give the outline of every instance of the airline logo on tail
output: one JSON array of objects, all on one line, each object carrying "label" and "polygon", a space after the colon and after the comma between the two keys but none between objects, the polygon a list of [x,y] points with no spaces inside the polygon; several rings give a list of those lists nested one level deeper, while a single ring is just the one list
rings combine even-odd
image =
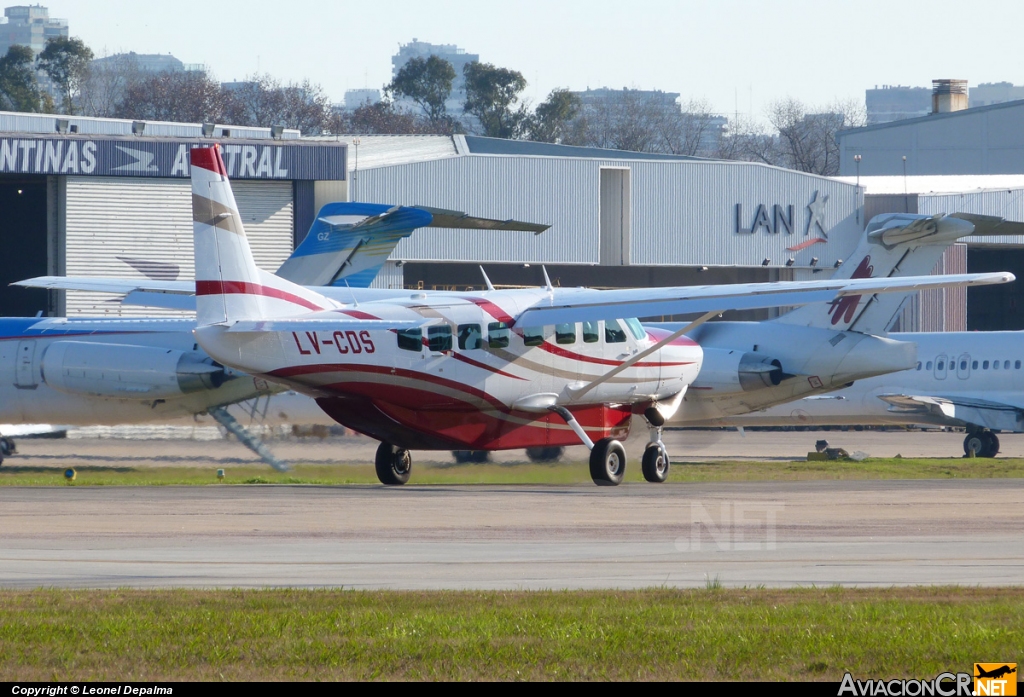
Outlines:
[{"label": "airline logo on tail", "polygon": [[[848,323],[852,321],[862,296],[858,295],[852,295],[835,299],[830,304],[829,312],[832,316],[831,324]],[[871,257],[867,254],[850,277],[854,279],[863,278],[871,278],[874,268],[871,264]]]}]

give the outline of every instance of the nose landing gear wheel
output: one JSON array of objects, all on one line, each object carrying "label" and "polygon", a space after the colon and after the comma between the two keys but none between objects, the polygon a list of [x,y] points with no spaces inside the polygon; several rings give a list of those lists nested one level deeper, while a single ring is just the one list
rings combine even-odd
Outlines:
[{"label": "nose landing gear wheel", "polygon": [[668,454],[664,448],[658,444],[650,444],[645,450],[642,460],[642,471],[646,481],[654,483],[661,483],[666,481],[669,472],[670,462]]},{"label": "nose landing gear wheel", "polygon": [[376,453],[375,462],[376,473],[381,483],[391,486],[402,485],[408,481],[410,476],[412,463],[409,451],[381,441]]},{"label": "nose landing gear wheel", "polygon": [[623,446],[617,440],[606,438],[595,443],[590,455],[590,470],[593,481],[600,486],[615,486],[622,482],[626,466],[626,458]]}]

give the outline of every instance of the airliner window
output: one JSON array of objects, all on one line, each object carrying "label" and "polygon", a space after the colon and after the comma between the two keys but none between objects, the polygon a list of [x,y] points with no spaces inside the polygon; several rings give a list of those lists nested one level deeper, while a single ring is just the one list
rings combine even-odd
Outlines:
[{"label": "airliner window", "polygon": [[963,371],[967,369],[967,361],[965,360],[961,360],[960,365],[960,370]]},{"label": "airliner window", "polygon": [[1010,361],[1008,360],[1007,359],[1004,363],[1004,369],[1006,370],[1010,369]]},{"label": "airliner window", "polygon": [[625,322],[635,339],[640,340],[646,338],[646,332],[637,318],[630,318],[625,320]]},{"label": "airliner window", "polygon": [[945,368],[945,362],[943,361],[939,361],[936,367],[937,371],[943,371]]},{"label": "airliner window", "polygon": [[1000,362],[997,360],[995,361],[993,361],[993,370],[999,370],[1000,366]]},{"label": "airliner window", "polygon": [[1015,361],[1015,369],[1018,369],[1018,371],[1021,367],[1021,362],[1022,361],[1019,360]]},{"label": "airliner window", "polygon": [[917,362],[916,370],[920,371],[922,367],[922,363],[920,362],[921,361]]},{"label": "airliner window", "polygon": [[598,322],[582,322],[583,341],[586,343],[597,343],[600,339]]},{"label": "airliner window", "polygon": [[926,364],[926,370],[930,371],[932,369],[932,365],[933,365],[931,361],[928,361]]},{"label": "airliner window", "polygon": [[460,349],[467,350],[482,349],[482,337],[481,326],[478,324],[464,324],[458,326],[458,344]]},{"label": "airliner window", "polygon": [[523,332],[524,344],[527,346],[541,346],[544,342],[543,327],[533,327],[529,328],[524,328]]},{"label": "airliner window", "polygon": [[605,322],[605,339],[606,343],[622,343],[626,341],[626,336],[625,332],[621,327],[617,320],[612,319]]},{"label": "airliner window", "polygon": [[420,352],[422,348],[422,329],[416,328],[417,329],[399,330],[397,334],[398,349]]},{"label": "airliner window", "polygon": [[452,350],[452,330],[450,325],[444,325],[432,326],[427,328],[429,349],[433,352],[440,352]]},{"label": "airliner window", "polygon": [[501,322],[488,323],[488,340],[489,348],[507,348],[509,345],[510,330],[508,324]]},{"label": "airliner window", "polygon": [[982,369],[988,370],[989,368],[989,361],[987,360],[985,361],[983,361],[982,367],[984,368]]},{"label": "airliner window", "polygon": [[972,363],[972,368],[973,370],[977,370],[979,365],[979,362],[976,360],[975,359]]},{"label": "airliner window", "polygon": [[574,344],[576,341],[576,325],[573,323],[555,325],[555,329],[556,343],[561,344]]}]

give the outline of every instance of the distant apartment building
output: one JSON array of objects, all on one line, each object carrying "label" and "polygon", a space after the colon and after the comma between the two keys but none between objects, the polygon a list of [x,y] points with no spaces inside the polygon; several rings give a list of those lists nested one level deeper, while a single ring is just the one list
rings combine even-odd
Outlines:
[{"label": "distant apartment building", "polygon": [[344,97],[343,108],[350,111],[354,110],[366,104],[377,104],[381,99],[381,94],[380,90],[367,88],[361,89],[352,89],[345,91]]},{"label": "distant apartment building", "polygon": [[616,89],[604,87],[595,89],[573,92],[580,100],[584,108],[630,98],[649,103],[665,108],[679,110],[678,100],[681,94],[658,90]]},{"label": "distant apartment building", "polygon": [[885,85],[866,90],[865,97],[868,125],[884,123],[928,115],[932,110],[932,90],[926,87],[893,86]]},{"label": "distant apartment building", "polygon": [[1024,99],[1024,86],[1017,86],[1007,82],[999,82],[997,83],[982,83],[969,89],[969,107],[972,108]]},{"label": "distant apartment building", "polygon": [[6,54],[10,47],[14,45],[29,46],[37,54],[43,50],[48,39],[58,37],[65,37],[69,35],[68,23],[66,19],[50,18],[48,8],[40,5],[32,6],[14,6],[5,8],[3,20],[0,24],[0,55]]},{"label": "distant apartment building", "polygon": [[187,64],[178,59],[171,54],[138,54],[133,52],[115,54],[92,60],[92,65],[96,67],[116,66],[120,64],[129,63],[139,71],[151,73],[202,70],[206,67],[202,64]]},{"label": "distant apartment building", "polygon": [[[417,58],[425,59],[433,55],[440,57],[450,62],[456,73],[451,94],[446,102],[446,107],[449,113],[455,116],[461,116],[466,96],[465,89],[464,68],[467,64],[479,61],[479,54],[469,54],[463,49],[453,44],[433,44],[426,42],[422,42],[415,38],[410,43],[401,45],[397,54],[392,57],[393,70],[392,77],[396,76],[410,59]],[[399,105],[413,110],[417,109],[415,104],[407,100],[398,100]]]}]

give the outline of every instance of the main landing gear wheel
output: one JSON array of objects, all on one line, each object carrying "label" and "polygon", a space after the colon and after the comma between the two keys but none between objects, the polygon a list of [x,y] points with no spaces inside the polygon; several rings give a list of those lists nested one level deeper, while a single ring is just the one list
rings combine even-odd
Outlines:
[{"label": "main landing gear wheel", "polygon": [[381,483],[392,486],[403,485],[409,480],[412,462],[409,451],[381,441],[376,453],[375,462],[376,473]]},{"label": "main landing gear wheel", "polygon": [[452,451],[453,457],[457,463],[461,464],[472,463],[480,464],[488,462],[489,458],[489,452],[484,450],[471,451],[465,450],[460,451]]},{"label": "main landing gear wheel", "polygon": [[964,441],[964,448],[965,454],[969,455],[971,450],[974,450],[976,456],[992,458],[998,454],[1000,446],[999,440],[995,434],[989,431],[978,431],[967,435]]},{"label": "main landing gear wheel", "polygon": [[626,458],[625,451],[621,443],[614,439],[606,438],[595,443],[590,455],[590,471],[593,481],[600,486],[615,486],[622,482],[626,467]]},{"label": "main landing gear wheel", "polygon": [[670,466],[670,461],[667,451],[659,443],[651,443],[646,448],[642,458],[642,471],[646,481],[654,483],[663,483],[667,479]]}]

